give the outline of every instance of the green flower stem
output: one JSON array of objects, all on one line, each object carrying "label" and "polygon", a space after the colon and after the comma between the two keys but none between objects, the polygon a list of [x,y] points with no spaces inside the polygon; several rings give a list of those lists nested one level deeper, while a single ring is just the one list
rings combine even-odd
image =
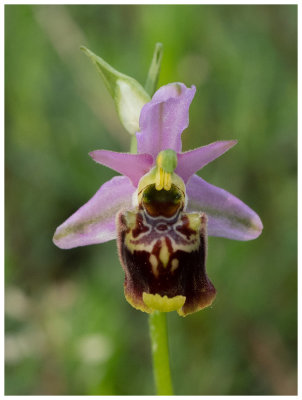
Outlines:
[{"label": "green flower stem", "polygon": [[158,395],[173,395],[172,383],[171,378],[169,358],[168,343],[167,332],[166,313],[155,311],[150,314],[149,321],[150,335],[151,339],[153,362],[153,368],[156,386]]}]

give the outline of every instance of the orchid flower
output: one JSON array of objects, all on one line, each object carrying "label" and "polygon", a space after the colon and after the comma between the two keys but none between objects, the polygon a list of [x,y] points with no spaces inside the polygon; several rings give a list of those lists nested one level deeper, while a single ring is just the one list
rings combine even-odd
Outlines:
[{"label": "orchid flower", "polygon": [[224,190],[206,182],[195,173],[220,156],[236,144],[237,140],[219,141],[182,153],[181,134],[189,125],[189,108],[195,94],[195,87],[188,88],[183,83],[173,83],[162,87],[154,94],[151,100],[142,107],[139,120],[139,130],[136,134],[138,154],[122,153],[104,150],[97,150],[90,153],[93,160],[114,170],[121,174],[104,183],[92,198],[61,225],[57,228],[53,241],[59,247],[65,249],[99,243],[117,239],[120,260],[125,273],[125,296],[128,302],[137,309],[150,313],[154,310],[165,311],[177,310],[180,315],[184,316],[210,305],[214,301],[216,290],[206,274],[207,235],[239,240],[251,240],[259,236],[262,230],[262,224],[258,215],[238,198]]}]

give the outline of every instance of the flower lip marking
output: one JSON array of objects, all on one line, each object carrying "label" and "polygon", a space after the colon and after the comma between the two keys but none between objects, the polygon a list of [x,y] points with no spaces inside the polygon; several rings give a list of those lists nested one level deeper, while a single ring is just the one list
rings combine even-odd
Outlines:
[{"label": "flower lip marking", "polygon": [[152,269],[152,271],[155,277],[158,277],[159,274],[158,269],[158,261],[157,257],[153,254],[150,254],[149,261],[151,265]]},{"label": "flower lip marking", "polygon": [[171,271],[172,273],[178,268],[179,264],[179,260],[176,258],[174,258],[171,262]]},{"label": "flower lip marking", "polygon": [[155,228],[156,230],[161,232],[162,231],[167,231],[169,228],[167,224],[163,223],[158,223],[160,224],[157,224]]},{"label": "flower lip marking", "polygon": [[190,239],[191,235],[193,235],[195,234],[195,230],[190,228],[190,224],[188,216],[184,215],[182,218],[182,222],[183,224],[179,226],[176,226],[176,230],[183,235],[186,236],[187,239]]},{"label": "flower lip marking", "polygon": [[134,228],[132,232],[133,238],[135,238],[142,234],[146,232],[148,232],[149,228],[148,226],[144,225],[144,222],[142,217],[139,213],[139,215],[137,215],[135,228]]}]

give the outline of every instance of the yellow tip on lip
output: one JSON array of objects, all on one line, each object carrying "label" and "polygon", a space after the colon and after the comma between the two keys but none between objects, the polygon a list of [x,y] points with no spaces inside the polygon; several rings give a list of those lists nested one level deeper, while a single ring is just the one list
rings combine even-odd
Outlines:
[{"label": "yellow tip on lip", "polygon": [[176,296],[171,298],[169,298],[165,295],[166,296],[161,296],[158,294],[152,294],[144,292],[143,293],[143,301],[146,305],[148,307],[153,310],[155,310],[163,312],[168,312],[178,310],[183,306],[186,300],[186,297],[181,295]]}]

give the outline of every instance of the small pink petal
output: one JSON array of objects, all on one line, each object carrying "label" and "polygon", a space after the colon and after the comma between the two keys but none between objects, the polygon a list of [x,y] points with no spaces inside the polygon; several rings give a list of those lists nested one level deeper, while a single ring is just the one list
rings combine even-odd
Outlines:
[{"label": "small pink petal", "polygon": [[90,156],[98,163],[106,166],[130,178],[134,186],[137,186],[140,178],[148,172],[152,166],[153,160],[152,156],[148,154],[138,154],[122,153],[104,150],[97,150],[89,153]]},{"label": "small pink petal", "polygon": [[231,140],[229,141],[217,141],[205,146],[203,146],[187,152],[178,154],[178,163],[175,172],[182,177],[185,183],[195,173],[206,165],[222,155],[237,143],[237,140]]}]

